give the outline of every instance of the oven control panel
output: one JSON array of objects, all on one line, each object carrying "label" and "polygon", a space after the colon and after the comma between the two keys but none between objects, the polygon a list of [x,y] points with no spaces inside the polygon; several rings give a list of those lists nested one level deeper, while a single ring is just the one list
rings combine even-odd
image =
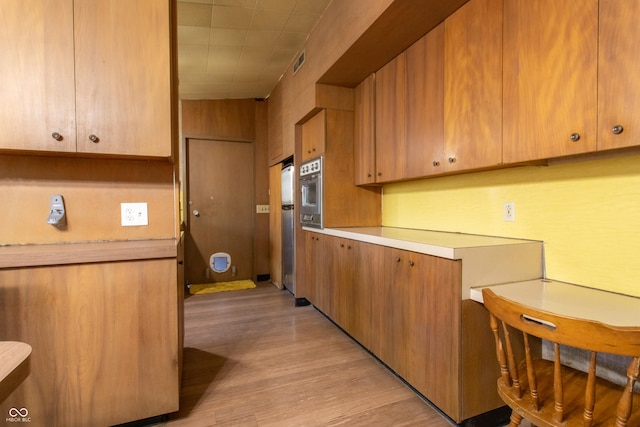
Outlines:
[{"label": "oven control panel", "polygon": [[319,157],[306,162],[300,166],[300,177],[321,172],[322,164],[322,157]]}]

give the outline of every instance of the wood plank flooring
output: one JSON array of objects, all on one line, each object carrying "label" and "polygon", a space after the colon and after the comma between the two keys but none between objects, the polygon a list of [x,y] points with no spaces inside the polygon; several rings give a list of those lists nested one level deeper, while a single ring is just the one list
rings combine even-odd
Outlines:
[{"label": "wood plank flooring", "polygon": [[166,425],[175,426],[410,426],[435,427],[454,425],[426,403],[367,352],[311,306],[295,307],[293,296],[267,283],[260,283],[256,289],[191,296],[185,300],[185,355],[180,411],[171,415]]}]

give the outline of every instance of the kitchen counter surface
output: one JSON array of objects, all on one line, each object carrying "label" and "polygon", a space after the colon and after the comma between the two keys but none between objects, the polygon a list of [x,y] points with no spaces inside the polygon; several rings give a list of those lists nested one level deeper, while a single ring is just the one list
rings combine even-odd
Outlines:
[{"label": "kitchen counter surface", "polygon": [[[552,313],[578,318],[593,320],[614,326],[640,326],[640,298],[615,293],[547,279],[534,280],[489,286],[496,294],[524,305]],[[470,289],[470,298],[483,304],[482,293],[482,287]]]},{"label": "kitchen counter surface", "polygon": [[542,242],[538,241],[459,233],[389,227],[363,227],[318,229],[302,227],[307,231],[420,253],[443,258],[462,261],[462,299],[469,299],[470,287],[536,279],[543,277]]},{"label": "kitchen counter surface", "polygon": [[40,266],[100,262],[120,261],[177,257],[177,239],[158,239],[156,240],[115,241],[94,242],[64,243],[0,246],[0,269],[5,268],[30,267]]}]

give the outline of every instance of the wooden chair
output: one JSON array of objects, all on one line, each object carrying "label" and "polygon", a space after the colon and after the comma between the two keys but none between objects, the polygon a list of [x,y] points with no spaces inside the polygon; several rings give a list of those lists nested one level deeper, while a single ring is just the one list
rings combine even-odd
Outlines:
[{"label": "wooden chair", "polygon": [[[519,426],[523,418],[529,421],[532,426],[597,426],[640,427],[640,394],[633,390],[640,371],[640,327],[615,327],[592,321],[567,317],[531,308],[498,296],[490,288],[484,288],[483,293],[484,304],[490,314],[490,325],[494,335],[497,355],[501,375],[497,382],[498,394],[512,410],[509,426]],[[622,387],[596,376],[597,353],[607,353],[632,357],[626,372],[626,386]],[[590,357],[588,372],[582,372],[561,363],[560,349],[561,345],[587,350]],[[531,352],[533,336],[553,343],[554,360],[550,361],[535,357]],[[516,361],[515,338],[523,340],[523,354],[520,361]]]}]

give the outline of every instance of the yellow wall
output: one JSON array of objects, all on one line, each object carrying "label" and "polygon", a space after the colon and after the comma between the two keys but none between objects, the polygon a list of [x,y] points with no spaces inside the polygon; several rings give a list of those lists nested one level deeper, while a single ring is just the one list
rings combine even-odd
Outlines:
[{"label": "yellow wall", "polygon": [[[531,166],[385,185],[383,200],[383,225],[389,226],[461,232],[540,240],[544,241],[547,277],[553,279],[640,297],[640,155],[583,161],[545,166]],[[503,222],[503,205],[504,201],[513,201],[515,205],[515,222]]]}]

